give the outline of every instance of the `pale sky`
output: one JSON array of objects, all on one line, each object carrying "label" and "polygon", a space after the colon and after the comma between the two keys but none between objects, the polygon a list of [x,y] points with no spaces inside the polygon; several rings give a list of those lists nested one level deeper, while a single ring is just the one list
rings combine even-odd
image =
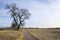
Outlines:
[{"label": "pale sky", "polygon": [[26,20],[25,24],[26,22],[25,27],[37,27],[42,28],[40,27],[45,28],[49,28],[56,27],[60,27],[60,0],[0,0],[0,27],[3,27],[10,26],[12,22],[12,17],[11,19],[10,14],[6,13],[9,11],[4,8],[6,4],[16,3],[19,8],[24,8],[28,9],[31,14],[30,19],[28,20]]}]

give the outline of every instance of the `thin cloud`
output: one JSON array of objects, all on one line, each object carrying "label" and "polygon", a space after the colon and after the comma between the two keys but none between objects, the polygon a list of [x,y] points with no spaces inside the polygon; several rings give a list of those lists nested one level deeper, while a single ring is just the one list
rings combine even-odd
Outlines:
[{"label": "thin cloud", "polygon": [[[0,4],[2,2],[4,4],[0,6],[5,6],[6,4],[16,3],[18,7],[20,7],[20,8],[26,8],[29,9],[30,12],[31,12],[31,17],[30,17],[30,20],[27,21],[27,23],[26,23],[26,28],[27,26],[38,26],[38,27],[45,27],[46,28],[46,27],[59,27],[60,26],[60,0],[21,0],[21,1],[20,0],[14,0],[14,1],[13,0],[7,0],[7,1],[0,1]],[[3,18],[2,19],[0,18],[1,20],[0,21],[1,22],[0,24],[2,23],[3,24],[3,23],[6,23],[5,25],[7,25],[7,23],[9,23],[10,26],[10,23],[12,22],[12,19],[8,20],[8,18],[10,18],[10,15],[9,14],[7,14],[7,11],[5,9],[4,12],[3,11],[4,8],[1,8],[1,7],[0,8],[1,8],[0,10],[0,16],[5,16],[8,17],[6,20],[5,18],[3,19]],[[3,20],[4,21],[4,19],[5,19],[6,22],[1,22]],[[9,22],[11,20],[11,22]],[[4,13],[6,13],[4,14]],[[7,21],[8,21],[8,22]]]}]

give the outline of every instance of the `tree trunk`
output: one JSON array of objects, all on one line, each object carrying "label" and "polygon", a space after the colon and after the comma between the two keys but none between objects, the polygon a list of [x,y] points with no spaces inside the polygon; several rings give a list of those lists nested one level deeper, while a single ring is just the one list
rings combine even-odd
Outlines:
[{"label": "tree trunk", "polygon": [[17,32],[20,28],[20,26],[17,26]]}]

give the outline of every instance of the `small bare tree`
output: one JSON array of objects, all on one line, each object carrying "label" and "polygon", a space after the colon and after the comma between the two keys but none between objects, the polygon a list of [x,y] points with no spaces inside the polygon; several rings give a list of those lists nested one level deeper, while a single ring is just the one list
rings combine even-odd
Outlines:
[{"label": "small bare tree", "polygon": [[16,29],[16,23],[13,22],[11,25],[12,30],[13,29]]},{"label": "small bare tree", "polygon": [[28,19],[29,19],[30,14],[28,10],[29,9],[20,9],[15,5],[17,4],[12,3],[14,4],[8,5],[6,5],[6,9],[9,9],[10,14],[11,12],[11,17],[13,17],[13,21],[16,25],[17,27],[17,29],[18,31],[21,26],[24,26],[25,20]]}]

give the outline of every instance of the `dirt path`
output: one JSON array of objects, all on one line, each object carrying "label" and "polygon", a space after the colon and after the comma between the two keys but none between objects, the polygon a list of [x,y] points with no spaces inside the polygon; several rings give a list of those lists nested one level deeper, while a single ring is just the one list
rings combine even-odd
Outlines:
[{"label": "dirt path", "polygon": [[25,32],[25,40],[39,40],[27,32]]}]

